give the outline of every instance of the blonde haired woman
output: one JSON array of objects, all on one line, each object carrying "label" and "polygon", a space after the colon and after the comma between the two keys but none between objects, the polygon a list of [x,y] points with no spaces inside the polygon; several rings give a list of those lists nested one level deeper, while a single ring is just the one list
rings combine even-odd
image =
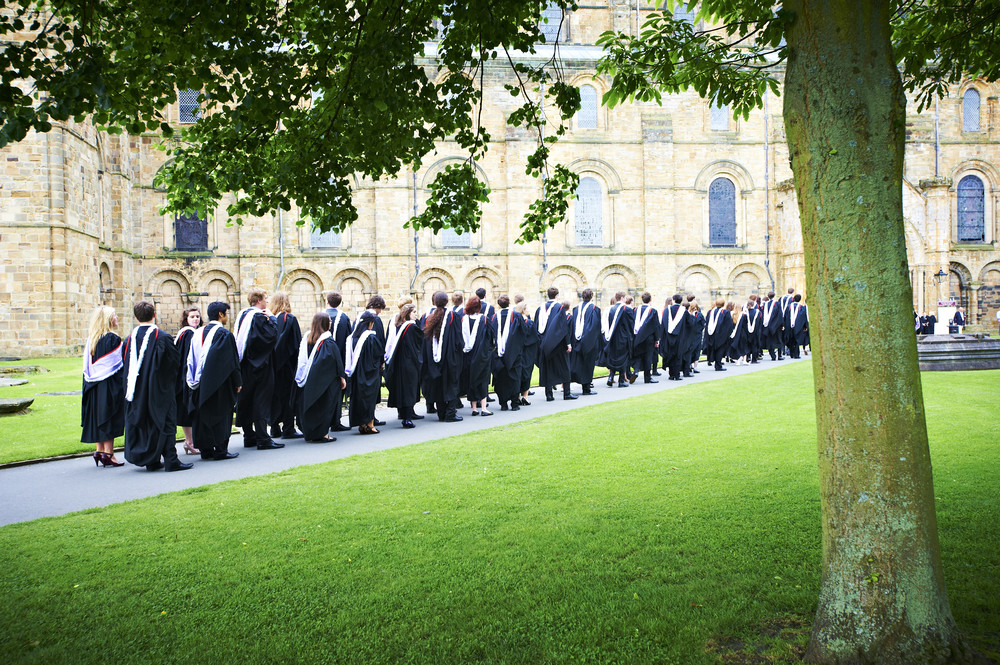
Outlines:
[{"label": "blonde haired woman", "polygon": [[81,442],[97,444],[93,458],[96,465],[119,467],[125,465],[115,458],[113,449],[114,439],[124,434],[124,382],[122,340],[113,330],[118,328],[118,318],[113,308],[101,305],[92,313],[83,358],[83,379],[81,424],[83,429]]}]

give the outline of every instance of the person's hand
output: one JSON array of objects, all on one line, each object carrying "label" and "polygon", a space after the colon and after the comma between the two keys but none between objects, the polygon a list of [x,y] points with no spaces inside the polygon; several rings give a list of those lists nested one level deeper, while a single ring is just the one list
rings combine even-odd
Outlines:
[{"label": "person's hand", "polygon": [[567,345],[566,353],[571,353],[572,351],[572,345]]},{"label": "person's hand", "polygon": [[341,387],[342,389],[346,389],[346,380],[342,377],[341,376],[340,381]]},{"label": "person's hand", "polygon": [[660,342],[658,339],[656,342],[655,340],[654,348],[659,348],[660,344]]},{"label": "person's hand", "polygon": [[236,391],[238,394],[241,390],[242,386],[238,386]]}]

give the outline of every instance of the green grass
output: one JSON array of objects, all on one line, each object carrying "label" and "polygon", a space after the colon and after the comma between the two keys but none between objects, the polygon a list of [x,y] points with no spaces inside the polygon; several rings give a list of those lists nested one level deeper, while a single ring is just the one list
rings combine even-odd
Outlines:
[{"label": "green grass", "polygon": [[[789,630],[776,640],[762,639],[762,626],[809,625],[819,586],[820,528],[811,367],[803,363],[440,440],[0,529],[0,653],[8,663],[75,663],[504,662],[712,663],[724,648],[762,648],[777,660],[801,648],[806,629]],[[946,582],[957,621],[977,646],[995,651],[1000,630],[1000,497],[995,474],[1000,428],[995,417],[997,372],[924,374]]]}]

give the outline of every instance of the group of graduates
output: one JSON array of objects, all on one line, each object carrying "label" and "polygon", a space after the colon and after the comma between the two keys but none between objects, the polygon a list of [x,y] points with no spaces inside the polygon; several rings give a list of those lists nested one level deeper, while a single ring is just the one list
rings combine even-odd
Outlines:
[{"label": "group of graduates", "polygon": [[[387,327],[383,322],[385,300],[376,294],[353,322],[341,308],[340,293],[327,294],[328,309],[314,314],[305,336],[284,292],[270,298],[259,287],[248,291],[248,305],[230,321],[230,306],[223,301],[209,304],[205,326],[198,308],[186,309],[176,338],[157,327],[155,306],[146,300],[136,304],[133,311],[138,324],[123,341],[114,331],[119,323],[112,307],[98,307],[91,319],[83,368],[82,441],[96,443],[95,465],[123,466],[114,456],[113,440],[124,433],[126,461],[150,469],[183,470],[193,466],[181,462],[174,445],[176,428],[183,427],[185,452],[209,460],[229,460],[239,455],[228,450],[233,421],[243,430],[245,447],[267,450],[285,447],[275,439],[305,438],[309,442],[334,442],[332,434],[357,427],[360,434],[377,434],[385,423],[374,416],[384,387],[404,429],[425,417],[414,410],[422,394],[427,412],[446,422],[462,421],[463,397],[469,400],[473,416],[492,416],[488,402],[498,401],[502,412],[528,406],[529,387],[535,366],[548,401],[561,384],[564,399],[576,399],[570,384],[579,383],[584,395],[595,394],[593,380],[597,365],[609,369],[607,386],[628,387],[642,374],[646,383],[655,383],[660,362],[674,381],[693,374],[703,351],[716,370],[724,370],[723,361],[757,363],[765,348],[773,359],[798,356],[800,347],[808,344],[808,313],[794,290],[776,300],[773,291],[760,303],[754,295],[743,309],[721,299],[704,315],[693,296],[674,295],[658,313],[646,292],[637,305],[625,292],[617,293],[604,314],[593,302],[593,290],[585,289],[576,308],[557,300],[560,291],[552,286],[544,303],[531,312],[522,296],[500,295],[495,306],[485,302],[484,288],[466,300],[463,293],[434,293],[430,310],[420,314],[409,298],[401,300]],[[346,402],[349,424],[341,423]],[[491,382],[497,399],[488,396]]]}]

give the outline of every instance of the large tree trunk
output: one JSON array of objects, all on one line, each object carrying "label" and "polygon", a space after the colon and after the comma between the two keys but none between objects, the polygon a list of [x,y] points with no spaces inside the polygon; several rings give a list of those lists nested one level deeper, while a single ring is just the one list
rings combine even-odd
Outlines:
[{"label": "large tree trunk", "polygon": [[973,657],[954,623],[942,575],[930,459],[912,319],[912,298],[904,236],[901,187],[905,132],[905,98],[890,44],[889,2],[860,0],[792,0],[783,5],[796,13],[787,38],[790,49],[784,95],[784,114],[803,232],[814,370],[823,526],[822,587],[806,660],[815,663],[961,663]]}]

